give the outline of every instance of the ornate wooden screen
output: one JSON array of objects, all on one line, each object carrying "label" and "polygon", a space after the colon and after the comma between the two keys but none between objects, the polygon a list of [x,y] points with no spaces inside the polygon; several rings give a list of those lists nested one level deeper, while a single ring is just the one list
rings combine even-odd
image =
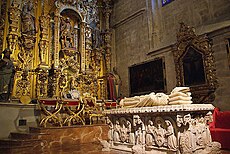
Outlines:
[{"label": "ornate wooden screen", "polygon": [[177,86],[189,86],[191,89],[194,103],[204,103],[213,101],[215,97],[214,93],[217,87],[217,82],[214,61],[213,53],[210,39],[206,36],[197,36],[195,33],[194,28],[187,26],[183,23],[181,23],[179,31],[177,34],[177,43],[175,44],[175,48],[173,52],[176,71],[177,81]]}]

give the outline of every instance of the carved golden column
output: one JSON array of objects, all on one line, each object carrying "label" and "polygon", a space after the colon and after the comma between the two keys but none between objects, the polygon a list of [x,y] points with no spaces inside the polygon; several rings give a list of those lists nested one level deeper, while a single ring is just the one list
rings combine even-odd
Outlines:
[{"label": "carved golden column", "polygon": [[106,3],[104,14],[105,12],[105,30],[104,37],[106,58],[106,66],[107,72],[110,72],[111,70],[111,39],[110,24],[109,22],[110,16],[112,12],[112,11],[109,4],[110,2],[111,1],[107,2],[107,5]]},{"label": "carved golden column", "polygon": [[110,71],[111,73],[111,33],[112,35],[110,28],[110,16],[112,12],[111,5],[111,0],[104,0],[105,4],[103,14],[104,12],[105,26],[105,31],[103,35],[104,41],[104,53],[105,55],[104,64],[102,64],[105,68],[105,72],[104,76],[102,76],[99,82],[100,84],[100,88],[103,89],[100,95],[105,99],[107,99],[107,92],[108,94],[107,87],[107,75]]},{"label": "carved golden column", "polygon": [[1,6],[0,7],[1,7],[0,12],[1,10],[0,15],[0,56],[1,58],[1,54],[4,49],[3,50],[5,41],[4,38],[4,29],[6,32],[5,28],[6,26],[7,10],[7,1],[5,0],[4,1],[0,1]]},{"label": "carved golden column", "polygon": [[54,67],[57,68],[58,68],[59,64],[59,49],[60,51],[59,46],[59,16],[58,11],[55,12],[54,21]]},{"label": "carved golden column", "polygon": [[41,36],[39,44],[39,48],[40,52],[39,51],[40,63],[40,67],[45,67],[46,69],[49,65],[49,45],[48,30],[50,23],[49,25],[50,21],[49,23],[50,19],[50,17],[51,16],[42,14],[39,18],[40,24],[40,32],[41,32],[40,36]]},{"label": "carved golden column", "polygon": [[81,44],[80,46],[81,60],[82,58],[81,65],[81,70],[84,71],[85,71],[86,67],[85,69],[86,64],[86,60],[85,45],[85,34],[86,24],[83,20],[83,22],[81,22],[80,31],[80,40]]},{"label": "carved golden column", "polygon": [[45,98],[47,97],[48,85],[48,70],[44,69],[38,69],[37,72],[37,82],[36,87],[37,97],[40,98]]},{"label": "carved golden column", "polygon": [[89,69],[90,62],[90,58],[92,57],[90,57],[92,50],[92,36],[91,38],[92,31],[90,27],[90,26],[87,25],[86,27],[85,38],[86,42],[85,40],[85,47],[86,51],[85,49],[86,55],[85,53],[86,58],[85,56],[86,60],[86,70]]},{"label": "carved golden column", "polygon": [[15,52],[16,46],[18,42],[18,34],[19,20],[20,14],[19,5],[13,2],[8,11],[9,13],[9,33],[7,38],[8,46],[12,52],[12,60],[15,61],[17,56]]}]

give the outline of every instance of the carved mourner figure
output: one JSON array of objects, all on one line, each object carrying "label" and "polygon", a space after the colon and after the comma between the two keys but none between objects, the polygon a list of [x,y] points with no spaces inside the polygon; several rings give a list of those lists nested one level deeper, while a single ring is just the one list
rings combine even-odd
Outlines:
[{"label": "carved mourner figure", "polygon": [[165,135],[166,135],[167,139],[167,144],[169,149],[173,150],[177,150],[178,146],[177,144],[177,140],[175,135],[174,133],[174,129],[172,123],[168,120],[165,121],[167,127],[167,131]]},{"label": "carved mourner figure", "polygon": [[4,56],[3,59],[0,59],[0,101],[8,101],[12,90],[13,85],[14,71],[14,67],[13,63],[10,59],[10,55],[11,53],[10,49],[6,48],[3,52]]},{"label": "carved mourner figure", "polygon": [[158,147],[159,146],[160,147],[164,145],[165,141],[165,137],[166,131],[163,127],[162,129],[162,121],[160,120],[156,120],[156,126],[157,124],[156,133],[156,137],[155,141]]},{"label": "carved mourner figure", "polygon": [[155,127],[152,120],[149,120],[148,122],[146,136],[146,145],[150,146],[155,145],[156,131],[157,128]]},{"label": "carved mourner figure", "polygon": [[114,129],[114,140],[115,142],[119,142],[120,140],[120,133],[121,135],[120,131],[121,129],[119,121],[116,121]]}]

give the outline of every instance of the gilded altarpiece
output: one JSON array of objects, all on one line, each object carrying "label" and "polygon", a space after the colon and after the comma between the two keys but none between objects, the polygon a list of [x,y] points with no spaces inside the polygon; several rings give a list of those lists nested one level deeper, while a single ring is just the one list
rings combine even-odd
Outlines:
[{"label": "gilded altarpiece", "polygon": [[5,48],[10,48],[12,52],[11,59],[13,60],[16,70],[14,81],[14,87],[12,93],[12,98],[17,99],[23,96],[29,96],[32,98],[53,98],[60,97],[72,90],[78,90],[80,94],[87,93],[91,94],[99,99],[106,99],[107,95],[106,73],[111,71],[111,32],[109,24],[109,20],[111,12],[111,0],[98,0],[93,1],[89,0],[16,0],[14,1],[5,1],[1,2],[0,43],[1,52]]}]

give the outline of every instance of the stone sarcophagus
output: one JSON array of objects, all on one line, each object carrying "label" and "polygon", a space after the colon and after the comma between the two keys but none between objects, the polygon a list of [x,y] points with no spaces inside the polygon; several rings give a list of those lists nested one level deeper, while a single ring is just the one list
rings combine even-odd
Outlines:
[{"label": "stone sarcophagus", "polygon": [[124,108],[108,110],[104,111],[107,117],[107,122],[110,128],[108,134],[109,138],[108,145],[110,149],[114,149],[118,150],[127,151],[134,153],[150,153],[154,152],[171,153],[196,153],[200,152],[204,153],[215,152],[219,152],[220,144],[212,141],[209,129],[208,124],[212,119],[212,112],[211,112],[214,108],[214,106],[210,104],[184,104],[182,105],[175,105],[157,106],[151,107],[129,108]]}]

